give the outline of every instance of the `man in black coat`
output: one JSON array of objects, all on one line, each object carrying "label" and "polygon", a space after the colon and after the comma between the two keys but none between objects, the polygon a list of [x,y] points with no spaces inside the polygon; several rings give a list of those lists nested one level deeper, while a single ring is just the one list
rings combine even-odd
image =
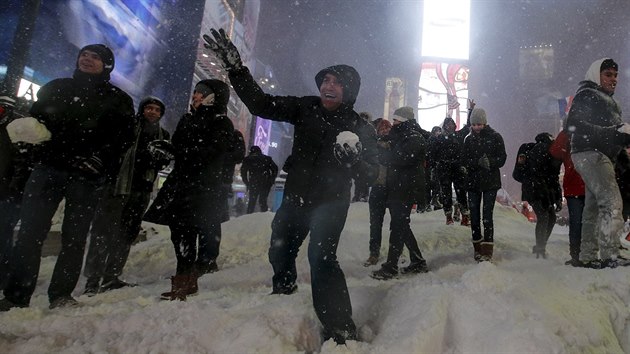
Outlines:
[{"label": "man in black coat", "polygon": [[247,210],[247,214],[253,213],[257,202],[260,204],[260,211],[264,212],[268,210],[267,201],[268,195],[278,173],[278,167],[270,156],[264,155],[259,146],[252,146],[250,149],[250,154],[244,158],[241,168],[241,177],[248,190],[249,198]]},{"label": "man in black coat", "polygon": [[10,262],[11,274],[4,292],[5,297],[0,303],[0,310],[5,311],[13,307],[27,307],[36,286],[43,243],[51,226],[51,220],[62,199],[66,200],[62,230],[62,248],[56,262],[48,292],[51,308],[77,305],[77,301],[71,296],[80,275],[87,235],[98,198],[98,191],[103,185],[107,176],[115,175],[119,170],[121,156],[133,141],[133,102],[126,93],[109,82],[110,74],[114,67],[114,56],[109,48],[101,44],[93,44],[80,49],[73,77],[53,80],[41,88],[30,112],[40,123],[39,130],[46,129],[50,132],[49,139],[43,143],[38,157],[39,163],[32,172],[26,185],[22,202],[21,225]]},{"label": "man in black coat", "polygon": [[292,153],[285,165],[287,176],[282,203],[273,220],[269,258],[274,270],[273,294],[293,294],[297,289],[297,274],[295,261],[300,246],[310,232],[308,257],[311,268],[311,280],[313,300],[316,313],[323,326],[324,339],[332,338],[338,343],[357,339],[356,327],[352,318],[352,310],[345,277],[337,261],[336,252],[349,208],[351,180],[366,175],[374,176],[369,181],[376,177],[377,165],[376,138],[374,128],[360,118],[353,108],[360,85],[360,77],[354,68],[346,65],[335,65],[322,70],[314,77],[321,96],[292,97],[266,95],[253,78],[248,69],[242,65],[238,51],[221,28],[220,32],[212,30],[213,39],[205,35],[206,47],[212,50],[228,72],[230,80],[237,94],[253,114],[267,119],[289,122],[295,126]]},{"label": "man in black coat", "polygon": [[409,249],[411,263],[402,269],[402,273],[423,273],[428,271],[426,262],[423,258],[414,235],[410,227],[410,214],[413,203],[423,204],[425,200],[425,175],[426,141],[414,126],[414,116],[412,107],[402,107],[395,111],[393,117],[393,126],[389,133],[388,137],[390,148],[385,161],[387,168],[387,204],[391,217],[391,229],[387,261],[383,263],[380,269],[372,273],[373,278],[381,280],[388,280],[398,275],[398,262],[403,250],[403,244]]},{"label": "man in black coat", "polygon": [[160,126],[159,122],[165,111],[165,104],[158,97],[148,96],[141,100],[136,117],[135,137],[133,145],[126,151],[119,173],[108,181],[101,196],[92,224],[90,242],[86,256],[84,273],[87,278],[84,294],[93,295],[97,293],[134,285],[119,279],[127,260],[131,246],[140,232],[142,217],[148,205],[158,172],[170,163],[173,154],[169,150],[169,133]]}]

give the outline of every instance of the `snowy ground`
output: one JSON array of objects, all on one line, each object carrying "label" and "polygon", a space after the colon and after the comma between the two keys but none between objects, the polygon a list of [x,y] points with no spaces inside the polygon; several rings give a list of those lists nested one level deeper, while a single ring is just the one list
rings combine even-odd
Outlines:
[{"label": "snowy ground", "polygon": [[[377,267],[365,268],[361,263],[368,257],[368,203],[353,203],[337,255],[348,280],[355,320],[364,341],[337,346],[331,341],[320,344],[318,323],[312,307],[305,247],[298,258],[299,291],[292,296],[269,295],[272,271],[266,259],[272,213],[260,213],[233,219],[224,225],[219,272],[199,278],[200,293],[185,302],[159,301],[159,294],[170,288],[169,277],[175,269],[175,259],[167,228],[155,226],[158,232],[133,248],[124,278],[139,283],[139,287],[117,290],[91,297],[81,296],[85,279],[81,280],[74,294],[85,306],[80,308],[49,310],[46,292],[55,259],[51,256],[43,259],[38,285],[30,307],[0,314],[0,353],[35,353],[52,352],[75,353],[285,353],[304,352],[349,353],[630,353],[630,272],[625,268],[601,270],[579,269],[562,265],[568,258],[568,229],[558,227],[550,239],[547,260],[537,259],[530,253],[534,240],[534,226],[513,209],[497,205],[495,213],[495,264],[473,262],[470,229],[458,225],[445,226],[442,211],[412,215],[412,227],[431,269],[428,274],[405,277],[385,282],[371,279],[368,274]],[[382,253],[386,255],[387,235],[385,231]]]}]

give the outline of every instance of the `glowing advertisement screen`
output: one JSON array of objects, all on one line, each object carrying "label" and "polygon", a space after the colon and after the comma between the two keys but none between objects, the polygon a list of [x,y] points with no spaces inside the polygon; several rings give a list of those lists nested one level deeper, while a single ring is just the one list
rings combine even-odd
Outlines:
[{"label": "glowing advertisement screen", "polygon": [[424,5],[421,55],[424,57],[432,57],[454,59],[469,60],[469,54],[470,12],[470,0],[425,0]]},{"label": "glowing advertisement screen", "polygon": [[271,134],[271,128],[272,122],[271,120],[263,119],[259,117],[256,117],[256,128],[254,140],[254,145],[259,146],[264,154],[269,154],[269,149]]},{"label": "glowing advertisement screen", "polygon": [[441,126],[446,116],[452,117],[455,121],[459,130],[466,123],[468,91],[468,86],[469,68],[461,64],[435,63],[422,63],[419,85],[418,112],[418,121],[423,128],[430,131],[433,126]]}]

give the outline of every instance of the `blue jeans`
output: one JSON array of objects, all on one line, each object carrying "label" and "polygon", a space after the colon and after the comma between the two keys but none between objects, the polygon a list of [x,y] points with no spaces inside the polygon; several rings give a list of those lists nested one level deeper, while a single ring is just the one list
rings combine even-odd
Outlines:
[{"label": "blue jeans", "polygon": [[313,206],[299,206],[283,201],[272,222],[272,232],[269,251],[269,259],[274,271],[273,282],[274,290],[281,289],[288,289],[295,285],[297,274],[295,260],[302,243],[310,231],[310,238],[308,246],[308,258],[310,266],[312,294],[315,311],[325,330],[330,333],[347,333],[356,334],[356,327],[352,319],[352,308],[344,274],[337,260],[336,253],[341,233],[344,227],[349,206],[349,201],[332,201]]},{"label": "blue jeans", "polygon": [[580,261],[587,262],[598,259],[598,251],[602,261],[618,257],[620,242],[619,237],[623,229],[624,223],[622,216],[623,201],[616,181],[614,167],[611,160],[603,154],[597,151],[587,151],[583,152],[572,153],[571,157],[577,171],[585,182],[585,200],[582,218],[582,232],[580,256]]},{"label": "blue jeans", "polygon": [[11,274],[3,294],[9,301],[21,305],[28,305],[36,286],[41,261],[42,245],[51,227],[51,221],[62,199],[66,200],[61,238],[62,247],[56,262],[48,291],[49,301],[62,297],[70,296],[78,281],[82,266],[86,241],[98,198],[97,191],[104,181],[100,178],[91,178],[78,171],[61,170],[44,164],[35,167],[25,187],[20,218],[22,222],[10,261]]},{"label": "blue jeans", "polygon": [[[486,191],[468,191],[468,204],[470,212],[471,222],[472,238],[473,242],[493,242],[494,227],[493,222],[493,213],[494,205],[496,200],[497,190],[490,190]],[[483,221],[484,231],[482,237],[481,226],[481,213],[482,209],[481,204],[483,201]]]},{"label": "blue jeans", "polygon": [[571,260],[579,260],[580,249],[581,245],[582,219],[582,215],[584,207],[585,197],[581,196],[576,197],[572,196],[566,197],[569,216],[569,231],[570,253]]}]

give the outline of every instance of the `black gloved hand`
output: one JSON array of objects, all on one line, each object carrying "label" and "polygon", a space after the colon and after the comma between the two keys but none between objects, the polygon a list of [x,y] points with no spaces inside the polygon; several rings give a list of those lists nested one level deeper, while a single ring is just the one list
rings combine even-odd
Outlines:
[{"label": "black gloved hand", "polygon": [[101,159],[95,156],[92,156],[88,158],[78,157],[74,165],[76,168],[91,175],[96,176],[101,176],[104,172],[104,167]]},{"label": "black gloved hand", "polygon": [[343,146],[339,143],[334,143],[334,155],[338,162],[342,165],[349,167],[353,165],[359,161],[360,157],[360,153],[362,150],[362,146],[360,141],[356,143],[355,147],[352,147],[348,144],[344,142]]},{"label": "black gloved hand", "polygon": [[480,166],[485,169],[488,170],[490,169],[490,163],[488,157],[484,154],[478,161],[479,166]]},{"label": "black gloved hand", "polygon": [[239,52],[232,42],[227,36],[223,29],[219,29],[219,33],[215,29],[211,29],[211,33],[214,39],[205,34],[203,36],[205,48],[212,50],[220,61],[223,68],[228,71],[236,70],[242,68],[242,61]]},{"label": "black gloved hand", "polygon": [[170,141],[166,140],[155,140],[148,143],[147,149],[154,161],[162,161],[166,160],[167,161],[173,160],[175,155],[174,152],[174,148]]}]

